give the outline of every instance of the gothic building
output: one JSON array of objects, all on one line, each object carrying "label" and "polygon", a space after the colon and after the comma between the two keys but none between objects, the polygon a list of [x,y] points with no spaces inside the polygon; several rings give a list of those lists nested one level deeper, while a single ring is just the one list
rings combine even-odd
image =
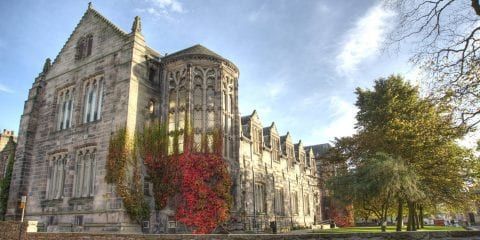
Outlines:
[{"label": "gothic building", "polygon": [[[130,33],[123,31],[104,17],[90,5],[53,62],[47,59],[41,72],[36,78],[28,95],[21,120],[7,214],[7,218],[18,219],[21,212],[18,207],[21,196],[27,196],[26,219],[39,221],[39,229],[46,231],[142,231],[154,233],[167,232],[171,230],[180,231],[181,227],[175,223],[170,208],[151,213],[151,219],[140,226],[130,221],[113,186],[105,182],[106,162],[110,137],[119,129],[124,128],[133,133],[140,130],[148,119],[156,118],[167,123],[170,130],[183,128],[188,118],[192,123],[195,143],[202,141],[204,133],[208,142],[212,137],[213,128],[221,127],[224,132],[223,154],[233,181],[232,193],[234,198],[231,227],[240,230],[268,231],[271,227],[270,222],[276,222],[277,230],[286,230],[300,226],[309,227],[322,219],[319,209],[321,197],[313,148],[303,146],[302,142],[294,143],[290,134],[280,134],[274,123],[264,128],[257,113],[240,117],[238,105],[238,88],[239,70],[232,62],[200,45],[196,45],[169,55],[161,54],[147,45],[141,30],[140,17],[135,17]],[[151,195],[152,185],[144,178],[144,191],[147,199],[154,205]]]}]

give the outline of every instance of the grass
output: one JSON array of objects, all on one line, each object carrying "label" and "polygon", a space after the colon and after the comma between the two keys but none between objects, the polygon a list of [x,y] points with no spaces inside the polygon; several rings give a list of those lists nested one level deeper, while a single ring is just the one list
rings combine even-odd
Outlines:
[{"label": "grass", "polygon": [[[368,233],[374,233],[381,232],[381,230],[379,226],[374,226],[376,227],[350,227],[340,228],[321,230],[315,230],[312,232],[317,233],[363,233],[361,232]],[[455,227],[449,226],[445,227],[439,226],[426,226],[422,229],[417,230],[420,231],[464,231],[466,230],[462,227]],[[394,226],[388,226],[387,228],[387,232],[395,232],[396,227]],[[406,228],[403,228],[402,231],[406,231]]]}]

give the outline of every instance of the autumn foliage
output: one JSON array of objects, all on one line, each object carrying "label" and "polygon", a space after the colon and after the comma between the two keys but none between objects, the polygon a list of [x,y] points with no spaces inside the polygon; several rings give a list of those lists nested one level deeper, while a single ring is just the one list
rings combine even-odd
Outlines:
[{"label": "autumn foliage", "polygon": [[[168,205],[174,207],[176,212],[176,219],[187,226],[195,233],[210,233],[220,224],[228,220],[231,201],[230,189],[231,181],[226,164],[222,155],[222,135],[219,131],[209,137],[203,136],[202,146],[194,147],[192,135],[186,130],[168,132],[165,124],[154,122],[145,126],[143,132],[136,134],[133,149],[133,154],[125,150],[129,145],[127,139],[119,134],[111,139],[109,155],[107,165],[107,182],[117,183],[117,191],[123,199],[125,207],[131,218],[136,220],[147,217],[143,212],[145,200],[137,198],[136,192],[144,188],[135,185],[135,180],[139,175],[135,163],[137,158],[143,160],[149,179],[153,184],[153,193],[157,210],[162,209]],[[136,189],[123,188],[128,169],[133,169],[132,174]],[[184,149],[179,149],[179,140],[183,140]],[[139,205],[129,208],[127,203],[133,203]],[[173,143],[169,150],[169,143]],[[211,141],[207,145],[207,139]],[[126,146],[123,150],[121,146]],[[133,167],[127,167],[133,164]]]},{"label": "autumn foliage", "polygon": [[[193,233],[210,233],[220,224],[228,220],[231,200],[230,190],[231,186],[231,182],[226,165],[221,152],[222,146],[221,135],[219,134],[214,137],[213,150],[194,152],[191,147],[186,147],[184,153],[180,155],[178,159],[180,176],[179,187],[179,194],[180,199],[176,214],[177,220],[189,226],[194,228]],[[186,146],[192,146],[188,140]],[[208,147],[202,148],[207,149]]]},{"label": "autumn foliage", "polygon": [[[150,214],[148,204],[144,198],[143,193],[141,174],[141,170],[139,160],[136,156],[135,145],[131,144],[131,139],[128,135],[125,129],[120,129],[110,140],[106,168],[107,172],[105,178],[107,183],[113,184],[116,188],[116,192],[123,200],[123,204],[127,213],[132,220],[140,224],[144,220],[148,219]],[[131,181],[126,180],[131,178]]]},{"label": "autumn foliage", "polygon": [[331,218],[335,223],[338,227],[349,227],[354,226],[353,207],[351,204],[345,206],[339,202],[332,199],[333,200],[331,204],[330,205],[330,216]]}]

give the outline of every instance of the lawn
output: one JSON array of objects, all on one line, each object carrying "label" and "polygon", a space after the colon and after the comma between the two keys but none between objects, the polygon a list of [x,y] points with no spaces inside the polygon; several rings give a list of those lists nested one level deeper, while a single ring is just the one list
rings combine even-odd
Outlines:
[{"label": "lawn", "polygon": [[[317,233],[359,233],[366,232],[370,233],[381,232],[381,230],[379,226],[374,226],[376,227],[350,227],[340,228],[321,230],[315,230],[312,232]],[[466,230],[462,227],[455,227],[447,226],[449,227],[435,226],[426,226],[422,229],[417,230],[420,231],[464,231]],[[395,232],[396,227],[394,226],[388,226],[387,228],[387,232]],[[403,228],[402,231],[406,231],[406,228]]]}]

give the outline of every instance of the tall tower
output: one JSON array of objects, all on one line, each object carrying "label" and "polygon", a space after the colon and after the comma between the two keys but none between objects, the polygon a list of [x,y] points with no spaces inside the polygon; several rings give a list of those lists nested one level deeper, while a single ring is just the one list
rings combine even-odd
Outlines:
[{"label": "tall tower", "polygon": [[[223,155],[230,165],[230,170],[238,162],[239,140],[240,129],[238,103],[238,81],[239,73],[238,69],[234,64],[208,49],[200,45],[196,45],[162,58],[164,86],[164,100],[165,118],[168,122],[169,130],[180,130],[185,128],[186,124],[190,124],[192,129],[194,146],[201,146],[202,141],[207,141],[207,146],[212,146],[214,130],[221,129],[223,133]],[[180,141],[180,148],[184,147],[181,139]],[[206,139],[201,138],[206,135]]]}]

